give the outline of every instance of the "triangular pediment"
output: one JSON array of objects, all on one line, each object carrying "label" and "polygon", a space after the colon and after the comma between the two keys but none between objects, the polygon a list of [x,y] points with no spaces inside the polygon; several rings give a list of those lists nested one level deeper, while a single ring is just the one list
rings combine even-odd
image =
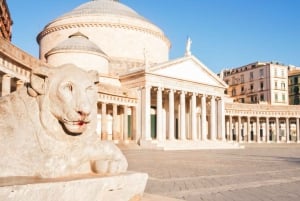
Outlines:
[{"label": "triangular pediment", "polygon": [[202,63],[193,56],[189,56],[191,57],[185,57],[171,61],[165,63],[160,65],[154,66],[155,67],[149,69],[150,72],[154,74],[160,75],[165,77],[169,77],[178,79],[183,80],[205,84],[212,86],[223,87],[227,87],[225,83],[214,73],[211,71]]}]

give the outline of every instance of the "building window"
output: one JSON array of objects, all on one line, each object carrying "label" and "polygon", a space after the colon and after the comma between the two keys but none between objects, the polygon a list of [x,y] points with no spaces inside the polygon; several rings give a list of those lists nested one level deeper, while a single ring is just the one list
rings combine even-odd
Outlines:
[{"label": "building window", "polygon": [[256,95],[252,95],[251,98],[251,103],[256,103],[257,101],[257,96]]},{"label": "building window", "polygon": [[244,75],[241,75],[241,83],[244,83]]},{"label": "building window", "polygon": [[259,71],[260,75],[260,78],[263,78],[264,76],[264,69],[260,69]]},{"label": "building window", "polygon": [[232,90],[232,96],[235,96],[236,94],[236,89],[234,87]]},{"label": "building window", "polygon": [[260,94],[260,101],[265,101],[264,96],[264,94]]},{"label": "building window", "polygon": [[253,79],[253,72],[250,72],[250,81],[254,80]]},{"label": "building window", "polygon": [[285,73],[284,75],[284,70],[282,68],[281,73],[281,77],[284,77]]},{"label": "building window", "polygon": [[298,77],[294,77],[294,84],[298,84]]},{"label": "building window", "polygon": [[264,82],[260,82],[260,90],[263,90],[264,88]]},{"label": "building window", "polygon": [[244,86],[241,86],[241,94],[245,93],[244,92]]},{"label": "building window", "polygon": [[277,74],[277,69],[275,67],[274,72],[274,77],[275,77],[279,76]]},{"label": "building window", "polygon": [[275,81],[275,89],[279,88],[278,87],[277,81]]},{"label": "building window", "polygon": [[252,83],[250,86],[250,91],[252,92],[254,88],[254,85]]},{"label": "building window", "polygon": [[295,94],[299,94],[299,87],[297,86],[295,86],[293,90],[293,91]]},{"label": "building window", "polygon": [[282,102],[285,102],[285,94],[282,94]]},{"label": "building window", "polygon": [[232,85],[236,84],[235,83],[235,77],[232,77]]},{"label": "building window", "polygon": [[281,90],[285,90],[285,83],[283,81],[281,84]]},{"label": "building window", "polygon": [[275,93],[275,102],[278,102],[278,95],[279,94]]}]

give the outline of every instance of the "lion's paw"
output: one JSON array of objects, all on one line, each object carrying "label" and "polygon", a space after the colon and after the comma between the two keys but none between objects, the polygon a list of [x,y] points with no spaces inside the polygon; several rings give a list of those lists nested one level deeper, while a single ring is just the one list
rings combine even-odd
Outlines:
[{"label": "lion's paw", "polygon": [[100,174],[118,174],[124,172],[126,172],[128,165],[126,158],[123,155],[122,157],[118,157],[118,159],[110,159],[93,161],[91,165],[92,165],[92,168],[93,172]]}]

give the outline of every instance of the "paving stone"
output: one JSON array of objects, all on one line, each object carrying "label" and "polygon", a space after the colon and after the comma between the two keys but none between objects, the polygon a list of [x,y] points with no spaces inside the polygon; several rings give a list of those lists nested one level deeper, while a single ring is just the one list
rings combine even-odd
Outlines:
[{"label": "paving stone", "polygon": [[132,150],[128,149],[124,151],[129,163],[129,169],[133,171],[146,172],[150,175],[145,192],[191,201],[198,201],[202,200],[209,201],[241,201],[300,201],[300,193],[299,189],[300,183],[300,144],[263,144],[256,144],[246,145],[245,149],[233,150],[210,150],[170,151]]}]

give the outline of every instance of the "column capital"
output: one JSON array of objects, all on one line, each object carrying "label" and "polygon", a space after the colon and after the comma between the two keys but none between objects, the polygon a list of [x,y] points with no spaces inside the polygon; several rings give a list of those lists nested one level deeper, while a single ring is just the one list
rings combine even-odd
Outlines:
[{"label": "column capital", "polygon": [[216,99],[216,96],[214,95],[208,95],[207,97],[212,100],[213,99],[217,100]]},{"label": "column capital", "polygon": [[143,89],[150,89],[154,86],[149,85],[145,85],[145,86],[140,87]]},{"label": "column capital", "polygon": [[182,90],[178,92],[181,94],[185,94],[183,95],[187,94],[187,92]]},{"label": "column capital", "polygon": [[157,90],[162,91],[165,89],[163,87],[157,86],[153,86],[152,89],[153,87],[153,91],[159,91]]},{"label": "column capital", "polygon": [[218,101],[222,101],[224,99],[220,96],[217,96],[216,99]]},{"label": "column capital", "polygon": [[168,93],[174,93],[175,90],[176,92],[176,90],[168,88],[168,89],[163,90]]},{"label": "column capital", "polygon": [[7,78],[11,78],[14,77],[9,74],[3,74],[3,76],[1,77]]},{"label": "column capital", "polygon": [[197,96],[199,94],[196,92],[187,92],[186,94],[189,96]]}]

